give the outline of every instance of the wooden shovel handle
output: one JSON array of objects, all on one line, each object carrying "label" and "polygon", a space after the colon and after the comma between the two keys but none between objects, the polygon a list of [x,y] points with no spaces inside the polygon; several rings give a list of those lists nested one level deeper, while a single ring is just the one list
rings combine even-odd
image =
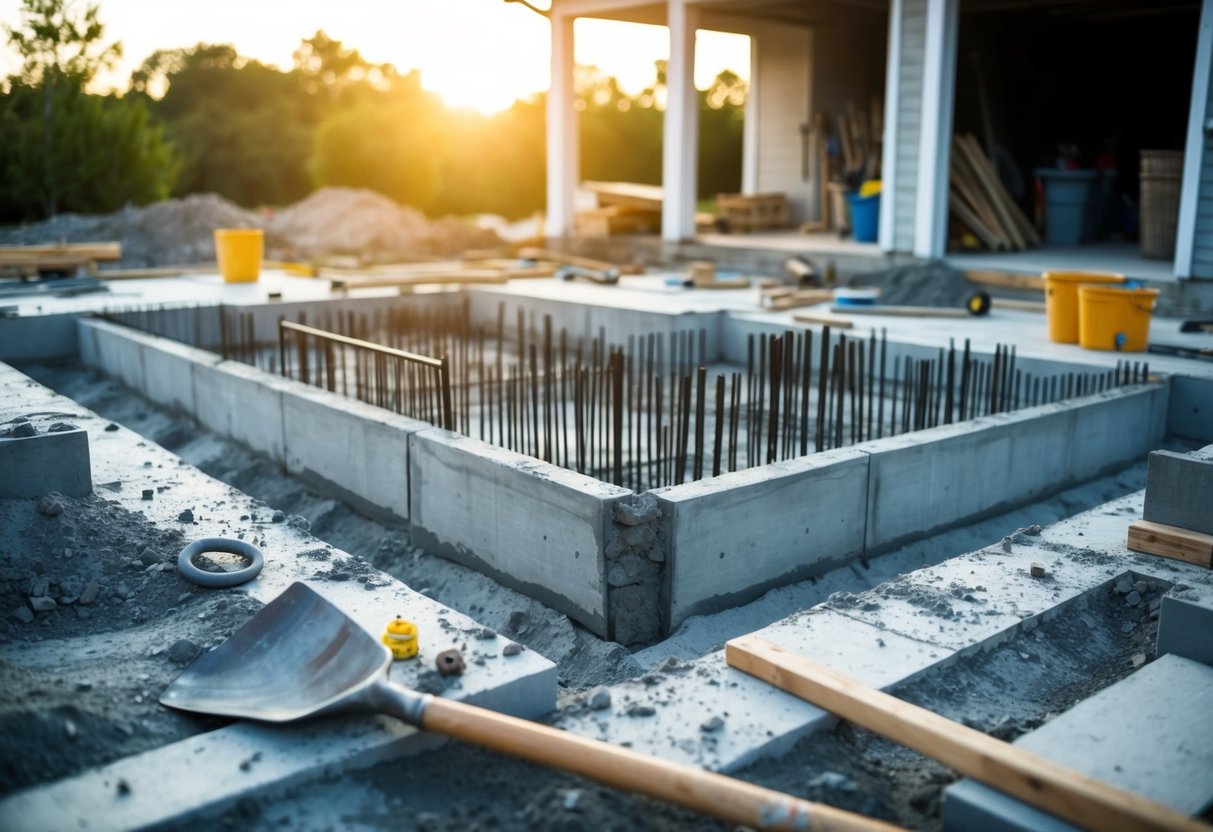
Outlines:
[{"label": "wooden shovel handle", "polygon": [[422,728],[526,760],[580,775],[612,787],[632,791],[667,801],[728,821],[760,829],[824,832],[865,832],[896,829],[888,824],[845,811],[803,800],[706,770],[662,760],[621,747],[448,699],[432,698],[424,709]]}]

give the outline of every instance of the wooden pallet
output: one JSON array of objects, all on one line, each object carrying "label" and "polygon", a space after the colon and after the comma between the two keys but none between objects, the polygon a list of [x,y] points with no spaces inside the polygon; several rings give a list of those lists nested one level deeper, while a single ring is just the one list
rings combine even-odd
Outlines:
[{"label": "wooden pallet", "polygon": [[744,233],[758,231],[785,229],[789,227],[790,219],[787,197],[785,193],[747,194],[717,194],[718,210],[731,231]]}]

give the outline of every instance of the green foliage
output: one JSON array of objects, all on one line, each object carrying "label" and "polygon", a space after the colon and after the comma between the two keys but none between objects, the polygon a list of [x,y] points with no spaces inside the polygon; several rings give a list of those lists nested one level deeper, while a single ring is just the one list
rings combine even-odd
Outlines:
[{"label": "green foliage", "polygon": [[0,143],[0,220],[25,219],[55,214],[58,210],[112,211],[128,202],[141,203],[166,197],[176,172],[176,160],[159,127],[152,126],[144,102],[85,94],[84,85],[121,52],[118,44],[100,46],[104,33],[94,4],[78,15],[69,0],[23,0],[21,29],[6,28],[8,41],[23,59],[20,73],[8,79],[8,90],[0,100],[0,124],[4,141]]}]

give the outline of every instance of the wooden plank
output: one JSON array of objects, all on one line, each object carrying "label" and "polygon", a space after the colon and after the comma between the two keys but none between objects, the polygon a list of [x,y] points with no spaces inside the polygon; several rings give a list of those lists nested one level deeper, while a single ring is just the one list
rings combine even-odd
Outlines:
[{"label": "wooden plank", "polygon": [[832,300],[833,291],[829,289],[806,289],[804,290],[793,290],[780,293],[764,293],[761,300],[764,307],[775,311],[814,305]]},{"label": "wooden plank", "polygon": [[1140,519],[1130,524],[1128,534],[1127,546],[1130,550],[1181,561],[1213,569],[1213,535],[1206,534],[1160,523]]},{"label": "wooden plank", "polygon": [[627,182],[583,181],[580,186],[585,190],[594,193],[597,197],[599,205],[604,206],[617,205],[660,212],[662,208],[663,190],[661,186]]},{"label": "wooden plank", "polygon": [[969,270],[964,273],[965,280],[974,283],[1004,288],[1032,290],[1043,292],[1045,287],[1043,278],[1039,275],[983,270]]},{"label": "wooden plank", "polygon": [[1023,311],[1033,312],[1042,314],[1046,314],[1046,304],[1042,301],[1035,301],[1001,298],[991,298],[991,305],[993,309],[997,309]]},{"label": "wooden plank", "polygon": [[829,308],[832,312],[847,315],[864,315],[879,316],[914,317],[968,318],[971,314],[965,310],[947,307],[908,306],[874,304],[869,306],[853,305],[834,305]]},{"label": "wooden plank", "polygon": [[981,163],[980,150],[967,142],[967,136],[957,136],[953,146],[966,161],[999,219],[1002,231],[1006,233],[1015,249],[1023,249],[1028,247],[1027,239],[1023,236],[1011,213],[1016,207],[1001,198],[1002,189],[992,168],[988,168]]},{"label": "wooden plank", "polygon": [[[183,276],[186,272],[183,267],[156,267],[150,268],[116,269],[98,270],[94,276],[106,281],[115,281],[145,279],[158,279]],[[211,267],[211,270],[217,269],[217,265]]]},{"label": "wooden plank", "polygon": [[726,643],[727,663],[869,730],[910,747],[966,775],[1083,828],[1127,832],[1143,830],[1184,830],[1209,832],[1209,827],[1158,803],[1114,787],[1034,753],[1002,741],[867,686],[846,675],[749,634]]},{"label": "wooden plank", "polygon": [[1002,239],[981,219],[973,212],[957,194],[956,189],[950,189],[948,196],[950,209],[963,224],[990,249],[997,250],[1005,246]]},{"label": "wooden plank", "polygon": [[838,330],[847,330],[853,328],[853,321],[845,317],[821,311],[803,311],[792,314],[793,320],[800,323],[826,325]]},{"label": "wooden plank", "polygon": [[988,181],[992,193],[998,201],[1002,203],[1011,220],[1017,236],[1025,241],[1025,247],[1039,247],[1042,242],[1038,233],[1001,183],[993,165],[985,155],[975,137],[969,134],[966,139],[971,151],[970,155],[982,172],[983,178]]},{"label": "wooden plank", "polygon": [[563,264],[594,270],[619,274],[643,274],[643,266],[628,264],[622,265],[600,260],[578,256],[536,247],[521,247],[518,253],[520,257],[525,259],[548,260]]},{"label": "wooden plank", "polygon": [[50,244],[21,246],[0,246],[0,264],[13,264],[18,265],[48,257],[72,257],[96,261],[115,261],[121,259],[121,244],[117,242],[89,242],[85,243]]}]

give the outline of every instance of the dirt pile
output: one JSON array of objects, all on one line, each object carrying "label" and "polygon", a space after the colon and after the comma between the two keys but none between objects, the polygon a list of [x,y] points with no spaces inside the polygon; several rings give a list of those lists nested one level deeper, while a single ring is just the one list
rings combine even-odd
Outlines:
[{"label": "dirt pile", "polygon": [[213,232],[216,228],[257,227],[267,230],[267,256],[273,259],[314,259],[333,254],[353,254],[367,262],[414,257],[452,257],[471,249],[493,248],[503,243],[496,232],[461,219],[450,217],[430,221],[420,212],[372,191],[327,187],[280,211],[264,214],[244,209],[215,194],[196,194],[140,207],[131,207],[106,215],[62,214],[44,222],[0,229],[0,245],[30,245],[62,242],[121,241],[123,260],[104,266],[128,268],[183,265],[211,262],[215,259]]}]

